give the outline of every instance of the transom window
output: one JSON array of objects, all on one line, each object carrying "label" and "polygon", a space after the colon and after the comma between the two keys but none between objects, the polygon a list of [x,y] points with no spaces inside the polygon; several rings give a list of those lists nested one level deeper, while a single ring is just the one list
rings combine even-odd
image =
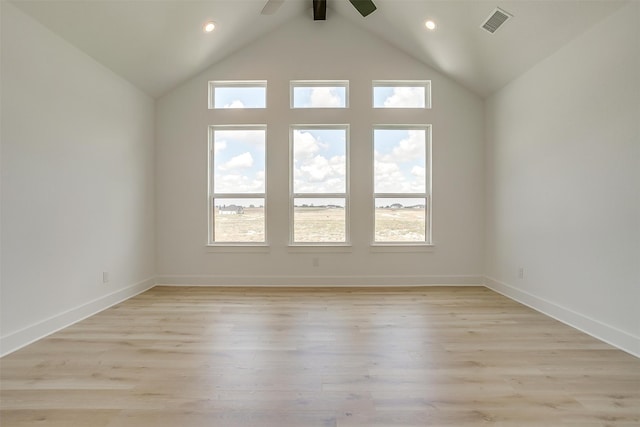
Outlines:
[{"label": "transom window", "polygon": [[373,108],[431,108],[430,81],[373,81]]},{"label": "transom window", "polygon": [[291,126],[291,191],[290,196],[291,240],[292,244],[320,244],[324,243],[345,244],[349,241],[348,209],[349,205],[348,194],[349,183],[348,162],[348,125],[315,125],[311,126]]},{"label": "transom window", "polygon": [[245,109],[266,108],[266,91],[267,81],[211,81],[209,84],[209,109]]},{"label": "transom window", "polygon": [[429,213],[430,209],[430,126],[375,126],[374,131],[374,204],[375,208],[374,243],[405,243],[426,244],[430,243]]},{"label": "transom window", "polygon": [[266,242],[265,209],[265,201],[266,177],[265,173],[266,157],[266,125],[247,125],[245,126],[210,126],[209,131],[209,244],[223,243],[256,244]]},{"label": "transom window", "polygon": [[291,81],[291,108],[348,108],[348,81]]}]

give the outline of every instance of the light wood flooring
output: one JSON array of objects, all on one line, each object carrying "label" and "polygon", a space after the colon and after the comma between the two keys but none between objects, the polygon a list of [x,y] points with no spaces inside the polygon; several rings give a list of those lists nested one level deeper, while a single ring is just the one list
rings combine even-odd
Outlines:
[{"label": "light wood flooring", "polygon": [[30,426],[67,427],[209,427],[484,426],[640,426],[640,360],[482,287],[377,288],[353,289],[221,288],[157,287],[0,359],[0,426],[5,427]]}]

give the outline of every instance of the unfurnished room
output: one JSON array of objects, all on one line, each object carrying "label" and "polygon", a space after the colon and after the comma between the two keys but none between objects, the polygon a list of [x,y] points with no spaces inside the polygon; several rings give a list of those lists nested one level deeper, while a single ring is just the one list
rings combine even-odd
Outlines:
[{"label": "unfurnished room", "polygon": [[0,81],[0,426],[5,427],[205,427],[640,426],[640,0],[1,0]]}]

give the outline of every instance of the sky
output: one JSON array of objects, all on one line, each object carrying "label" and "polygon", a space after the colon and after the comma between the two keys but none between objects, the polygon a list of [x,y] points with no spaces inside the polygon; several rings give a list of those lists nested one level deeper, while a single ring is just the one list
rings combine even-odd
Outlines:
[{"label": "sky", "polygon": [[426,193],[426,129],[397,129],[374,129],[374,193]]},{"label": "sky", "polygon": [[347,132],[346,128],[338,129],[293,129],[293,183],[294,193],[346,193],[346,166]]},{"label": "sky", "polygon": [[[343,86],[319,86],[315,87],[307,86],[293,87],[293,108],[345,108],[347,104],[347,88]],[[373,107],[378,108],[425,108],[425,86],[374,86],[373,91]],[[258,87],[234,87],[220,86],[215,88],[214,103],[214,108],[266,108],[266,87],[262,86]]]},{"label": "sky", "polygon": [[423,86],[410,87],[388,86],[375,86],[373,92],[373,104],[374,108],[425,108],[425,87]]},{"label": "sky", "polygon": [[346,108],[346,87],[304,87],[294,87],[293,98],[293,108]]},{"label": "sky", "polygon": [[266,129],[244,129],[242,130],[214,130],[213,144],[214,193],[265,193],[265,153]]},{"label": "sky", "polygon": [[266,87],[226,87],[222,86],[215,88],[214,103],[214,108],[266,108]]}]

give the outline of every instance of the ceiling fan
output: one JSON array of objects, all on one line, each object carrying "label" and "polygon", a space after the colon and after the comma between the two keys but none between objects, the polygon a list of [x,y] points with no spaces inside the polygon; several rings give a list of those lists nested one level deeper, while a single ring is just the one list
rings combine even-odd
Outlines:
[{"label": "ceiling fan", "polygon": [[[376,7],[372,0],[349,0],[354,7],[364,18],[376,10]],[[313,0],[313,10],[314,20],[326,20],[326,0]],[[275,13],[280,7],[285,0],[268,0],[262,11],[262,15],[270,15]]]}]

